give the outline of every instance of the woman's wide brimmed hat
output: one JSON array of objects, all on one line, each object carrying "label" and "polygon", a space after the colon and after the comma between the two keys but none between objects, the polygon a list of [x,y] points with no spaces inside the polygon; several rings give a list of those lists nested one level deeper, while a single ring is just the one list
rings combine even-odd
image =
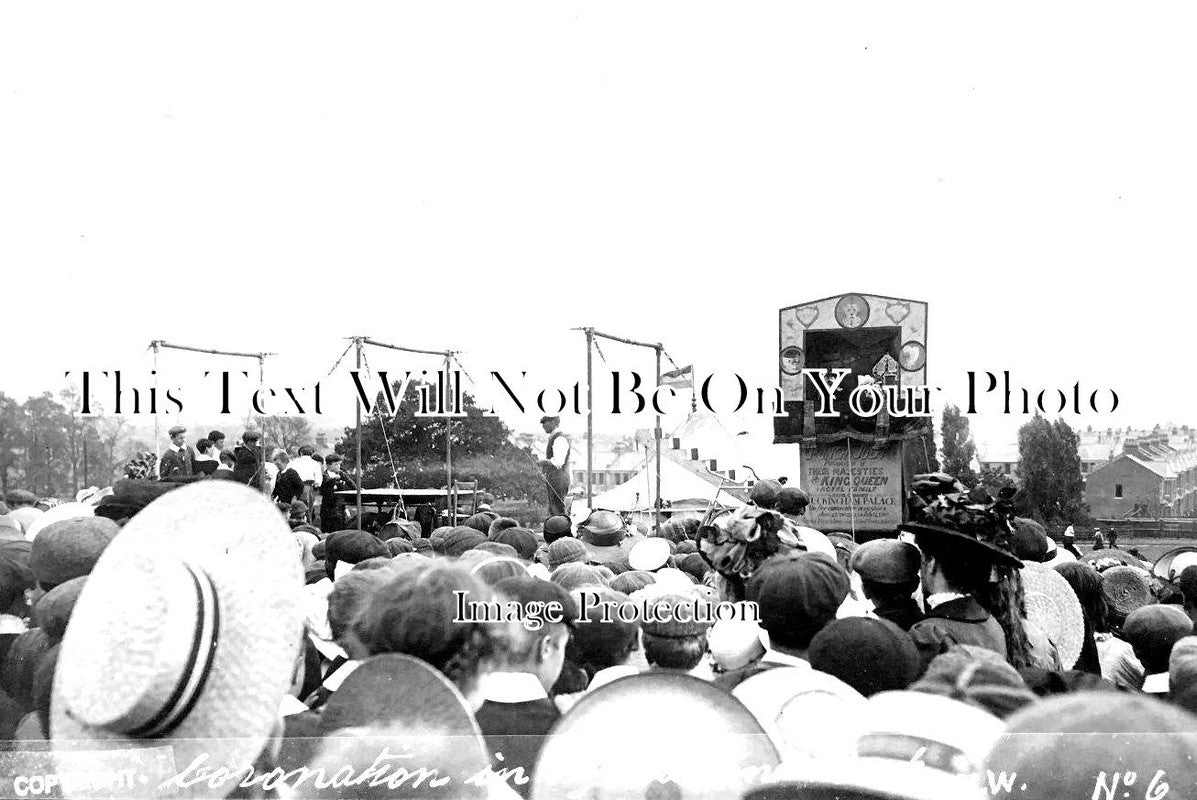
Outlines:
[{"label": "woman's wide brimmed hat", "polygon": [[1189,566],[1197,565],[1197,546],[1188,545],[1175,548],[1162,554],[1154,563],[1151,572],[1157,577],[1164,580],[1176,580],[1181,572]]},{"label": "woman's wide brimmed hat", "polygon": [[1012,489],[1003,489],[995,499],[983,486],[969,489],[950,475],[943,473],[928,473],[914,476],[911,491],[906,500],[911,520],[898,528],[925,538],[939,541],[963,554],[968,554],[996,566],[1020,568],[1023,562],[1014,554],[1014,502],[1017,492]]},{"label": "woman's wide brimmed hat", "polygon": [[968,533],[940,526],[920,523],[905,523],[900,526],[900,530],[912,533],[919,537],[925,537],[942,542],[964,555],[980,558],[994,565],[1018,568],[1023,567],[1023,562],[1008,551]]},{"label": "woman's wide brimmed hat", "polygon": [[1115,614],[1124,618],[1132,612],[1141,607],[1155,602],[1150,587],[1149,574],[1138,566],[1113,566],[1101,573],[1103,595]]},{"label": "woman's wide brimmed hat", "polygon": [[[50,731],[57,760],[79,770],[80,750],[91,750],[100,762],[113,751],[168,747],[180,772],[202,755],[211,768],[228,767],[233,773],[254,764],[277,724],[279,704],[291,685],[303,631],[301,612],[303,575],[290,530],[273,505],[259,492],[227,481],[208,481],[179,488],[147,506],[119,533],[96,564],[76,604],[62,642],[52,693]],[[225,796],[235,788],[240,776],[215,789],[207,780],[176,790],[176,797]]]},{"label": "woman's wide brimmed hat", "polygon": [[776,749],[755,718],[738,700],[709,682],[682,673],[661,671],[620,678],[585,695],[557,724],[546,739],[536,766],[532,789],[532,800],[557,800],[568,797],[583,797],[593,800],[637,797],[738,798],[762,771],[770,771],[780,763]]},{"label": "woman's wide brimmed hat", "polygon": [[1083,611],[1074,591],[1066,579],[1053,569],[1040,564],[1028,563],[1021,574],[1024,590],[1027,618],[1041,629],[1057,647],[1063,670],[1072,669],[1080,655],[1084,641],[1085,631]]}]

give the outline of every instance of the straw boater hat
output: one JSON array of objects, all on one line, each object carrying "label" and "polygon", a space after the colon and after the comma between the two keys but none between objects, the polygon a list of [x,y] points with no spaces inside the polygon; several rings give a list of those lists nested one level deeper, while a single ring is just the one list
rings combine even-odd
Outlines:
[{"label": "straw boater hat", "polygon": [[1162,554],[1154,563],[1151,571],[1155,576],[1164,580],[1175,580],[1186,567],[1197,564],[1197,546],[1188,545],[1175,548]]},{"label": "straw boater hat", "polygon": [[740,702],[711,683],[682,673],[659,671],[621,678],[586,694],[557,724],[546,739],[536,767],[532,788],[532,800],[554,800],[574,796],[597,800],[638,797],[713,798],[739,797],[763,770],[771,770],[779,764],[777,751],[757,721]]},{"label": "straw boater hat", "polygon": [[1116,615],[1125,617],[1135,610],[1154,601],[1152,596],[1147,571],[1131,566],[1114,566],[1101,573],[1103,594]]},{"label": "straw boater hat", "polygon": [[745,705],[770,736],[785,760],[800,759],[820,760],[846,758],[852,755],[852,748],[860,729],[860,719],[866,707],[865,698],[857,691],[839,679],[809,667],[780,667],[766,670],[744,680],[733,689],[732,694]]},{"label": "straw boater hat", "polygon": [[1062,666],[1066,670],[1071,669],[1079,658],[1084,641],[1085,631],[1083,611],[1074,591],[1066,579],[1052,568],[1036,563],[1027,563],[1021,573],[1024,589],[1027,618],[1038,626],[1057,647]]},{"label": "straw boater hat", "polygon": [[[290,531],[275,507],[260,493],[232,482],[212,481],[184,486],[149,505],[127,524],[96,564],[75,606],[62,643],[53,687],[50,730],[56,757],[76,766],[81,754],[68,751],[170,747],[178,770],[206,754],[209,766],[238,770],[254,763],[276,725],[280,702],[290,687],[303,631],[301,611],[303,576]],[[216,790],[206,780],[178,790],[176,797],[224,796],[234,789],[239,776]]]}]

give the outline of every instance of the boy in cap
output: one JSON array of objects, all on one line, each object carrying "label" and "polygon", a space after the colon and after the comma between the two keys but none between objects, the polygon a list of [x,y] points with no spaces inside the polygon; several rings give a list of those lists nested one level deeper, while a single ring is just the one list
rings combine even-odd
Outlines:
[{"label": "boy in cap", "polygon": [[[514,577],[502,581],[494,588],[500,599],[515,603],[522,610],[521,619],[508,621],[503,627],[494,660],[496,669],[482,678],[481,689],[484,701],[475,716],[498,768],[508,770],[519,768],[530,778],[545,737],[560,717],[560,712],[548,694],[561,673],[571,632],[578,618],[577,605],[569,594],[553,583],[532,578]],[[527,797],[532,783],[520,783],[517,776],[512,782],[513,787]]]},{"label": "boy in cap", "polygon": [[235,463],[233,475],[233,480],[239,483],[261,489],[265,487],[264,460],[263,447],[259,444],[260,434],[252,430],[248,430],[243,433],[242,442],[237,445],[233,452]]},{"label": "boy in cap", "polygon": [[340,470],[344,458],[333,452],[326,457],[323,477],[320,486],[320,520],[321,530],[326,533],[340,529],[343,523],[343,517],[338,492],[356,490],[356,484]]},{"label": "boy in cap", "polygon": [[712,623],[710,618],[692,612],[696,607],[694,595],[666,594],[657,599],[641,624],[643,637],[645,659],[652,668],[686,671],[692,675],[708,680],[713,677],[710,667],[704,662],[707,651],[707,635]]},{"label": "boy in cap", "polygon": [[833,558],[820,553],[792,553],[769,558],[748,581],[746,587],[747,600],[758,603],[761,625],[770,635],[770,650],[763,659],[761,666],[806,666],[807,648],[814,636],[836,617],[836,613],[849,593],[850,583],[846,573]]},{"label": "boy in cap", "polygon": [[186,478],[192,474],[192,456],[185,443],[186,428],[182,426],[174,426],[169,429],[170,445],[168,449],[162,456],[159,466],[159,478],[166,481]]},{"label": "boy in cap", "polygon": [[850,570],[860,576],[864,594],[873,604],[872,615],[893,623],[906,632],[924,617],[922,610],[912,596],[919,585],[922,558],[917,547],[909,543],[894,539],[875,539],[861,545],[852,555],[849,562]]}]

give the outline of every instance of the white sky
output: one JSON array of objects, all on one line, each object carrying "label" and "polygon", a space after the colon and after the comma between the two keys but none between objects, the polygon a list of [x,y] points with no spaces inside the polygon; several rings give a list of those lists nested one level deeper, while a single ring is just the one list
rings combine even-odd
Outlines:
[{"label": "white sky", "polygon": [[[281,353],[267,368],[274,383],[322,379],[352,333],[419,347],[460,349],[470,372],[523,370],[552,387],[584,377],[582,325],[664,343],[679,364],[775,383],[778,308],[850,290],[929,301],[929,374],[949,399],[962,400],[966,370],[1010,370],[1021,386],[1115,388],[1123,400],[1119,415],[1070,418],[1079,427],[1193,421],[1193,220],[1197,218],[1196,7],[1188,3],[840,3],[556,2],[541,3],[171,4],[6,4],[0,7],[0,253],[6,344],[0,390],[19,397],[61,384],[64,370],[117,369],[148,381],[148,340]],[[351,410],[351,386],[343,375],[326,385],[326,417],[340,422]],[[979,440],[999,438],[1019,425],[991,407],[973,421]],[[169,370],[180,379],[230,362],[174,355]],[[651,356],[609,344],[604,350],[621,368],[651,371]],[[427,362],[374,352],[371,363],[395,370]]]}]

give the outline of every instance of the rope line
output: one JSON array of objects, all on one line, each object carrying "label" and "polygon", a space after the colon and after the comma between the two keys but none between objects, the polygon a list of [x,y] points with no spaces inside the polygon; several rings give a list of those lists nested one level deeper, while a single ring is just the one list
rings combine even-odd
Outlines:
[{"label": "rope line", "polygon": [[350,352],[354,345],[354,341],[351,341],[342,354],[336,360],[334,364],[327,374],[330,377],[340,365],[345,356]]},{"label": "rope line", "polygon": [[[387,430],[386,421],[382,415],[381,405],[376,403],[374,409],[379,421],[385,444],[388,459],[392,472],[393,480],[396,488],[399,488],[399,480],[397,471],[397,467],[394,460]],[[368,376],[371,371],[369,366],[368,357],[363,349],[362,353],[363,363],[366,367]],[[404,505],[400,499],[400,505]]]}]

